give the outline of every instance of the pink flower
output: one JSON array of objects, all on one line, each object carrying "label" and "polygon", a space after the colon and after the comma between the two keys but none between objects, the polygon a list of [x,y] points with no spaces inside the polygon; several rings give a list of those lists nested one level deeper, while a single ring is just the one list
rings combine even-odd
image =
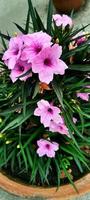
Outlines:
[{"label": "pink flower", "polygon": [[66,123],[62,123],[58,122],[60,123],[56,123],[53,121],[51,121],[49,129],[51,132],[57,132],[63,135],[68,135],[66,136],[70,137],[68,129],[65,124]]},{"label": "pink flower", "polygon": [[65,71],[65,69],[67,69],[68,68],[66,64],[60,59],[59,59],[62,53],[62,47],[57,44],[53,45],[54,46],[44,48],[39,54],[39,55],[36,56],[32,63],[32,70],[34,73],[38,73],[39,75],[39,80],[44,83],[49,84],[53,79],[54,74],[57,74],[64,75]]},{"label": "pink flower", "polygon": [[89,101],[89,97],[90,93],[79,93],[78,91],[77,96],[78,98],[79,96],[82,100]]},{"label": "pink flower", "polygon": [[34,114],[36,116],[40,116],[41,123],[45,126],[43,127],[49,127],[50,125],[51,120],[57,121],[58,122],[62,122],[62,119],[60,115],[59,116],[60,110],[58,107],[51,105],[48,101],[41,99],[43,100],[40,100],[37,104],[38,106],[39,107],[35,109]]},{"label": "pink flower", "polygon": [[[29,70],[31,69],[31,64],[25,63],[27,62],[19,61],[18,61],[15,66],[14,69],[11,70],[11,72],[10,77],[13,83],[17,80],[19,76],[23,75],[24,74]],[[27,81],[25,80],[33,75],[30,73],[29,74],[24,76],[18,79],[20,79],[22,81]]]},{"label": "pink flower", "polygon": [[10,39],[9,46],[8,50],[6,51],[5,52],[3,56],[2,61],[3,59],[6,65],[7,65],[9,69],[13,69],[16,63],[20,57],[21,56],[21,52],[23,47],[23,35],[19,35],[21,36],[14,37]]},{"label": "pink flower", "polygon": [[74,116],[73,119],[74,124],[78,123],[77,122],[77,120]]},{"label": "pink flower", "polygon": [[62,25],[64,29],[68,24],[70,26],[71,28],[73,24],[72,19],[68,16],[64,14],[62,16]]},{"label": "pink flower", "polygon": [[77,46],[78,45],[80,45],[84,43],[87,39],[83,36],[80,38],[76,39]]},{"label": "pink flower", "polygon": [[55,142],[48,141],[43,139],[41,139],[37,141],[38,149],[37,148],[37,153],[39,156],[40,157],[41,157],[45,155],[48,157],[52,158],[55,157],[55,153],[59,148],[59,144]]},{"label": "pink flower", "polygon": [[73,24],[73,23],[71,18],[68,16],[64,14],[62,16],[58,14],[54,14],[56,15],[53,15],[53,19],[56,25],[57,27],[58,25],[58,27],[62,25],[63,28],[65,28],[68,24],[71,28]]},{"label": "pink flower", "polygon": [[46,47],[51,45],[52,44],[51,41],[51,36],[48,35],[48,34],[41,31],[39,32],[38,32],[26,35],[25,37],[24,35],[24,50],[23,48],[21,59],[24,60],[28,60],[28,62],[32,62],[32,61],[36,56],[37,55],[41,52],[42,49]]},{"label": "pink flower", "polygon": [[55,21],[56,26],[58,26],[58,27],[62,25],[62,16],[58,14],[54,14],[53,17],[54,23]]},{"label": "pink flower", "polygon": [[90,85],[87,85],[86,88],[90,88]]}]

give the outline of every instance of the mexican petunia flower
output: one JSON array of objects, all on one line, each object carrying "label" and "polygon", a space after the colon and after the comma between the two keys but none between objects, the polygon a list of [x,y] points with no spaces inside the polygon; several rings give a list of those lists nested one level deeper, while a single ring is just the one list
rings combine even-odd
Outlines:
[{"label": "mexican petunia flower", "polygon": [[37,55],[41,52],[42,49],[51,45],[52,44],[51,41],[51,36],[46,33],[45,33],[41,31],[39,32],[38,32],[26,35],[25,37],[24,35],[24,48],[22,52],[21,59],[25,61],[28,60],[28,62],[32,62],[32,61],[36,56]]},{"label": "mexican petunia flower", "polygon": [[90,88],[90,85],[87,85],[86,88]]},{"label": "mexican petunia flower", "polygon": [[34,73],[38,73],[39,75],[39,79],[40,81],[45,83],[48,84],[53,80],[54,74],[57,74],[64,75],[66,69],[68,68],[66,64],[60,59],[59,59],[62,53],[62,47],[57,44],[54,45],[49,47],[44,48],[39,54],[39,55],[36,56],[32,63],[32,70]]},{"label": "mexican petunia flower", "polygon": [[90,93],[79,93],[78,91],[77,96],[78,97],[82,99],[82,100],[89,101],[89,97]]},{"label": "mexican petunia flower", "polygon": [[58,124],[60,121],[62,124],[62,119],[60,115],[58,114],[61,112],[59,108],[55,106],[54,106],[47,101],[42,99],[43,100],[41,100],[37,103],[38,107],[35,109],[34,114],[36,116],[40,116],[40,120],[41,122],[44,126],[45,127],[49,127],[50,125],[51,120],[54,120],[56,122],[57,120]]},{"label": "mexican petunia flower", "polygon": [[37,148],[37,153],[39,156],[40,157],[45,156],[46,154],[46,156],[51,158],[55,157],[55,153],[59,148],[59,144],[55,142],[48,141],[43,139],[41,139],[37,141],[38,149]]},{"label": "mexican petunia flower", "polygon": [[53,132],[57,132],[63,135],[68,135],[66,136],[70,137],[68,129],[63,121],[63,123],[58,122],[60,123],[57,123],[53,121],[51,121],[49,129],[49,131]]},{"label": "mexican petunia flower", "polygon": [[77,39],[76,38],[76,43],[78,46],[86,42],[87,39],[83,36],[81,38]]},{"label": "mexican petunia flower", "polygon": [[10,77],[13,83],[19,78],[21,81],[26,81],[26,79],[32,76],[32,73],[28,73],[30,74],[24,76],[20,78],[18,77],[24,74],[31,69],[31,64],[26,62],[22,61],[19,60],[16,64],[14,68],[14,69],[11,70],[11,72]]},{"label": "mexican petunia flower", "polygon": [[71,18],[68,16],[64,14],[63,15],[55,14],[53,15],[53,19],[57,27],[63,26],[61,27],[65,28],[68,24],[71,28],[73,24],[73,23]]},{"label": "mexican petunia flower", "polygon": [[11,38],[9,43],[9,47],[7,51],[6,50],[3,56],[2,60],[4,60],[4,62],[8,67],[9,69],[13,69],[15,67],[16,63],[20,58],[23,46],[23,35],[19,35],[19,36]]},{"label": "mexican petunia flower", "polygon": [[73,123],[76,124],[77,122],[77,118],[73,117]]}]

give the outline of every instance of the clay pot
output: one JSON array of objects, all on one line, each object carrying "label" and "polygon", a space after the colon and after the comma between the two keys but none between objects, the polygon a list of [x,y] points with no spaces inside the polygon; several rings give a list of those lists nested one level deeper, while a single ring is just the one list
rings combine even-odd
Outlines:
[{"label": "clay pot", "polygon": [[66,13],[71,12],[74,8],[75,12],[77,10],[84,4],[85,0],[53,0],[54,6],[55,4],[56,9],[62,13]]},{"label": "clay pot", "polygon": [[0,187],[6,191],[15,195],[23,197],[39,197],[44,198],[50,200],[66,200],[80,196],[81,196],[89,192],[90,192],[90,174],[88,174],[82,178],[76,181],[75,184],[78,190],[78,193],[76,193],[72,186],[70,184],[62,186],[57,190],[57,188],[56,187],[48,188],[50,187],[46,188],[41,187],[29,186],[25,185],[19,182],[16,182],[16,179],[12,179],[5,174],[4,175],[1,171],[0,176]]}]

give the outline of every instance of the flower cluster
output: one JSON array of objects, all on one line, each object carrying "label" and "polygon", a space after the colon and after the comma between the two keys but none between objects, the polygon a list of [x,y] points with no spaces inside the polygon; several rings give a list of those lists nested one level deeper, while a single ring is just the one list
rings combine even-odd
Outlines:
[{"label": "flower cluster", "polygon": [[[48,101],[41,99],[43,100],[40,100],[37,104],[38,107],[35,109],[34,114],[36,116],[40,116],[40,120],[42,124],[43,124],[45,128],[48,127],[50,132],[56,132],[61,134],[66,135],[70,138],[68,129],[65,124],[64,119],[61,115],[61,111],[60,108],[59,108],[55,106],[51,103],[51,105]],[[37,143],[39,147],[37,151],[37,152],[40,157],[46,155],[49,157],[55,157],[55,151],[59,149],[56,147],[60,145],[58,144],[54,142],[55,143],[50,143],[50,141],[45,141],[47,140],[40,139]]]},{"label": "flower cluster", "polygon": [[69,26],[71,28],[73,25],[72,19],[68,16],[64,14],[63,15],[55,14],[53,16],[53,20],[55,23],[57,27],[58,27],[62,26],[63,30],[66,26]]},{"label": "flower cluster", "polygon": [[[39,75],[39,79],[40,81],[48,84],[53,80],[54,74],[64,75],[65,71],[68,67],[67,66],[60,58],[60,57],[62,53],[62,47],[57,44],[52,45],[51,39],[53,39],[48,34],[41,31],[35,33],[24,35],[20,35],[11,39],[9,43],[9,47],[7,51],[4,54],[3,59],[5,63],[11,71],[11,72],[10,76],[12,81],[15,82],[18,78],[23,81],[32,76],[32,72],[35,73],[37,73]],[[29,71],[28,75],[23,76],[21,75],[27,74],[25,73]]]},{"label": "flower cluster", "polygon": [[69,136],[68,128],[67,128],[65,124],[64,119],[61,114],[61,110],[57,107],[52,104],[51,105],[48,101],[41,99],[43,100],[41,100],[37,103],[38,107],[35,109],[34,114],[34,115],[39,116],[40,116],[40,120],[42,124],[43,124],[45,128],[48,127],[49,129],[49,131],[53,132],[57,132],[61,134],[65,134],[65,135]]}]

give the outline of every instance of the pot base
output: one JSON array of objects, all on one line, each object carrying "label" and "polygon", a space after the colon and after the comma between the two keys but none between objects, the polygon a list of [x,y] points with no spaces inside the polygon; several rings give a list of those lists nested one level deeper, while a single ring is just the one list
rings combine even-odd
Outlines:
[{"label": "pot base", "polygon": [[76,193],[74,189],[70,184],[62,186],[57,190],[57,188],[56,187],[48,188],[39,187],[33,186],[28,186],[23,184],[19,182],[16,182],[16,179],[11,179],[7,176],[1,172],[0,175],[0,187],[6,191],[12,194],[23,197],[42,197],[47,199],[48,200],[66,200],[70,199],[69,200],[74,197],[81,196],[89,192],[90,192],[90,174],[88,174],[82,178],[76,181],[75,184],[78,190],[78,194]]}]

